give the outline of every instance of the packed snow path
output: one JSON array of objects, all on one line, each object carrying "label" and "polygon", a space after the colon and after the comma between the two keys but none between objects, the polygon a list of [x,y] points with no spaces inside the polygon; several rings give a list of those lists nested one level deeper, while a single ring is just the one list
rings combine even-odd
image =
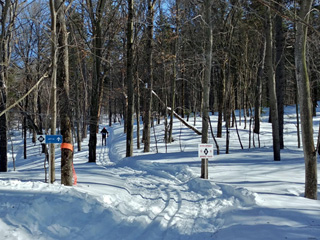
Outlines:
[{"label": "packed snow path", "polygon": [[[223,219],[217,215],[235,209],[243,208],[254,203],[254,196],[244,189],[235,189],[217,185],[194,176],[187,164],[163,162],[160,155],[154,154],[134,157],[123,160],[114,167],[115,163],[110,160],[109,155],[109,151],[114,151],[112,144],[110,144],[117,141],[112,130],[106,147],[99,146],[98,151],[97,164],[104,169],[105,173],[112,177],[105,182],[111,184],[116,190],[116,194],[107,195],[103,195],[103,201],[113,208],[117,210],[118,217],[126,222],[140,225],[140,227],[130,231],[129,239],[176,239],[177,235],[184,239],[196,239],[200,237],[204,239],[211,239],[223,223]],[[194,162],[194,158],[190,163]]]},{"label": "packed snow path", "polygon": [[[231,131],[231,154],[221,154],[209,163],[209,180],[200,179],[200,161],[197,157],[197,145],[200,139],[178,122],[175,122],[174,143],[169,146],[167,154],[164,143],[158,142],[159,153],[155,153],[155,143],[151,153],[142,153],[142,150],[135,150],[134,157],[125,158],[125,137],[122,126],[116,125],[109,129],[110,136],[107,140],[107,146],[97,145],[97,163],[87,163],[88,155],[87,142],[83,142],[83,151],[74,153],[74,163],[78,178],[78,186],[66,187],[60,185],[59,164],[59,149],[57,145],[56,166],[57,183],[51,185],[44,183],[43,156],[39,153],[40,146],[28,142],[28,160],[23,159],[22,144],[19,133],[13,136],[14,149],[17,171],[12,171],[12,162],[9,163],[9,173],[0,173],[0,240],[69,239],[92,240],[109,239],[114,240],[159,239],[190,239],[194,240],[205,239],[226,240],[243,239],[247,240],[292,239],[320,239],[320,202],[303,198],[304,184],[304,168],[302,149],[296,149],[294,124],[286,124],[287,147],[282,153],[282,159],[279,163],[272,160],[272,152],[270,127],[265,120],[262,124],[263,129],[261,137],[262,148],[239,150],[236,134]],[[162,139],[162,126],[158,125],[155,130],[157,139]],[[247,141],[247,132],[241,129],[243,142]]]}]

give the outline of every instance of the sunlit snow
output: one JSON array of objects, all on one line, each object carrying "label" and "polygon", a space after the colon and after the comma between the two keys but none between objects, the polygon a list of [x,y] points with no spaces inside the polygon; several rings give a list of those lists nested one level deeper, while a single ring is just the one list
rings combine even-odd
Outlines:
[{"label": "sunlit snow", "polygon": [[[23,159],[23,141],[20,133],[17,129],[10,131],[14,151],[9,140],[9,172],[0,174],[0,239],[12,240],[57,239],[98,240],[102,239],[127,240],[187,239],[200,240],[208,239],[221,240],[320,239],[320,201],[304,199],[304,162],[302,148],[297,148],[297,139],[294,106],[286,107],[284,132],[285,148],[281,152],[281,161],[273,161],[271,129],[266,110],[262,119],[259,149],[257,134],[254,138],[256,145],[249,148],[249,121],[246,126],[242,115],[242,124],[238,126],[244,148],[242,151],[235,128],[230,128],[230,153],[225,155],[225,133],[218,141],[221,153],[209,161],[209,180],[199,179],[201,162],[198,158],[198,146],[202,138],[175,119],[174,126],[174,143],[166,145],[163,140],[164,132],[163,122],[151,130],[151,153],[145,153],[136,149],[136,137],[133,157],[125,158],[125,136],[122,125],[118,123],[109,128],[103,118],[100,128],[107,127],[110,134],[106,146],[101,146],[100,135],[97,148],[97,163],[88,163],[88,138],[82,142],[82,152],[74,152],[74,165],[78,180],[78,185],[70,187],[60,185],[60,151],[58,143],[56,147],[56,173],[57,181],[53,184],[45,184],[44,158],[39,144],[34,145],[28,137],[27,159]],[[315,141],[317,136],[319,117],[314,117]],[[215,132],[217,116],[214,114],[211,118]],[[198,117],[196,127],[201,131],[201,119]],[[16,171],[13,170],[13,156],[16,161]]]}]

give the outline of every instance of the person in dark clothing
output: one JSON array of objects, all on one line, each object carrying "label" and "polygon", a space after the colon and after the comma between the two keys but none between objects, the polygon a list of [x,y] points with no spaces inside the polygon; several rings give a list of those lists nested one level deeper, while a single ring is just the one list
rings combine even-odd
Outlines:
[{"label": "person in dark clothing", "polygon": [[104,144],[106,147],[106,139],[109,133],[108,132],[106,128],[105,127],[101,130],[102,138],[102,146]]}]

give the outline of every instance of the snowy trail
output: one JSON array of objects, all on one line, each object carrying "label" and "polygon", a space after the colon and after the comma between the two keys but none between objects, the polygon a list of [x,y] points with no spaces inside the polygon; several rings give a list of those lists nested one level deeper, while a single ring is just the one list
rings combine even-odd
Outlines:
[{"label": "snowy trail", "polygon": [[[118,162],[118,158],[109,159],[114,155],[116,145],[111,143],[115,141],[112,130],[110,130],[110,136],[107,141],[107,147],[100,147],[97,159],[97,164],[101,169],[105,177],[104,181],[110,187],[109,192],[114,194],[108,194],[106,190],[103,196],[103,201],[109,204],[117,216],[123,220],[118,225],[124,225],[124,222],[137,224],[141,227],[131,231],[131,237],[127,239],[176,239],[177,231],[182,239],[212,239],[213,235],[223,224],[223,220],[220,216],[222,212],[227,212],[233,209],[240,209],[246,206],[248,201],[253,204],[255,196],[248,194],[248,190],[240,189],[238,195],[241,196],[241,191],[246,191],[249,197],[245,198],[230,197],[227,193],[230,191],[223,186],[214,185],[193,175],[191,170],[187,165],[175,164],[167,165],[167,163],[163,163],[163,159],[150,159],[146,156],[139,156]],[[149,235],[152,231],[152,237]],[[231,190],[235,192],[239,190]]]},{"label": "snowy trail", "polygon": [[[222,154],[209,161],[209,180],[199,179],[201,162],[197,157],[197,148],[200,138],[179,123],[175,122],[174,141],[168,149],[163,141],[158,142],[158,152],[144,153],[140,150],[135,149],[133,158],[125,158],[125,136],[122,126],[116,124],[108,130],[110,134],[107,140],[107,146],[97,145],[97,163],[88,163],[88,139],[84,140],[82,152],[74,152],[74,164],[78,179],[78,186],[66,187],[59,184],[60,180],[59,145],[56,154],[56,172],[57,182],[51,185],[44,183],[43,157],[40,153],[40,147],[29,143],[28,148],[28,160],[22,159],[20,134],[15,135],[17,144],[13,152],[17,160],[17,171],[12,171],[12,161],[9,173],[0,173],[0,240],[67,240],[71,239],[84,240],[135,240],[139,239],[154,240],[174,240],[178,239],[189,240],[209,239],[220,240],[259,240],[280,239],[299,240],[320,239],[320,202],[303,198],[303,182],[304,176],[302,150],[295,147],[294,135],[286,136],[290,144],[282,153],[282,161],[277,163],[272,160],[272,149],[270,145],[270,128],[267,121],[262,122],[261,148],[239,150],[239,143],[235,131],[231,128],[231,154]],[[156,137],[161,139],[163,133],[161,125],[156,125]],[[244,146],[248,143],[247,130],[241,129]],[[286,133],[294,133],[295,125],[286,125]],[[224,144],[224,139],[218,139],[220,146]]]}]

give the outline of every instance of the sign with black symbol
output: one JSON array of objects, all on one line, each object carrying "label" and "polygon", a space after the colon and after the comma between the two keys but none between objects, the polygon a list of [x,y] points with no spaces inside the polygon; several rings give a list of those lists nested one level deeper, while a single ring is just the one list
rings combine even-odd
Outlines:
[{"label": "sign with black symbol", "polygon": [[198,157],[202,159],[204,158],[208,159],[212,159],[214,155],[213,144],[199,144],[198,147]]},{"label": "sign with black symbol", "polygon": [[37,135],[37,141],[41,143],[42,144],[46,143],[45,142],[45,135]]}]

